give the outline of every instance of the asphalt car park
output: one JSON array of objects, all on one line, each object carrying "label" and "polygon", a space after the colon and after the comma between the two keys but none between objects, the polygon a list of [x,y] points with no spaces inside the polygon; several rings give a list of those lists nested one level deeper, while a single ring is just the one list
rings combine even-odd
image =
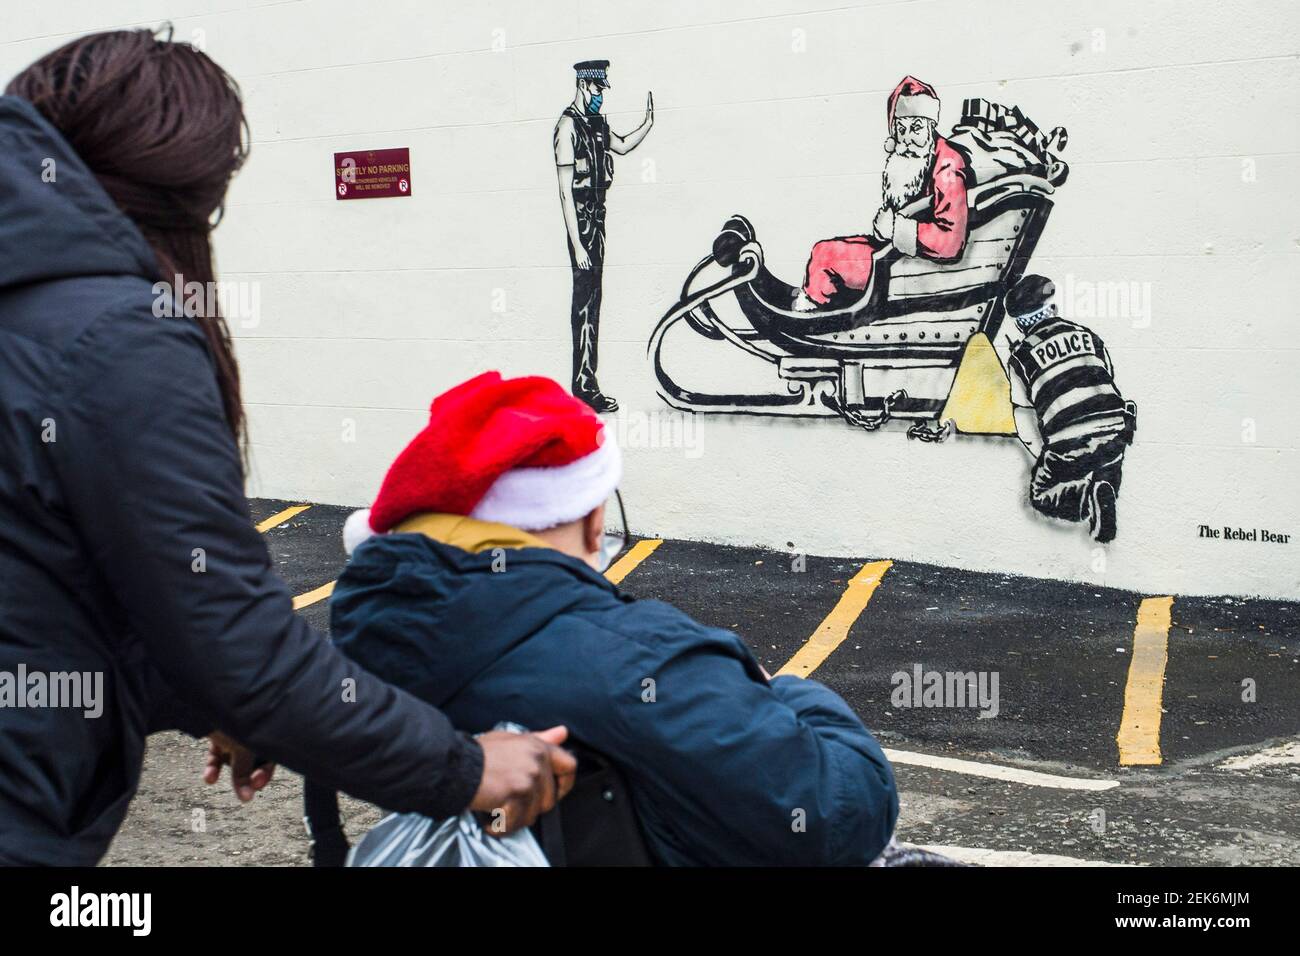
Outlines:
[{"label": "asphalt car park", "polygon": [[[895,765],[902,807],[897,836],[971,862],[1039,865],[1300,864],[1300,603],[1141,594],[1089,585],[950,569],[878,556],[828,558],[675,540],[637,542],[609,574],[637,598],[668,600],[705,623],[738,631],[767,670],[811,676],[840,693],[887,749]],[[270,790],[247,808],[198,782],[204,745],[175,735],[152,737],[141,793],[107,863],[205,862],[306,863],[297,777],[282,771]],[[301,615],[325,632],[330,588],[346,562],[339,533],[349,508],[256,499],[250,507]],[[379,819],[378,810],[349,800],[343,809],[354,834]]]}]

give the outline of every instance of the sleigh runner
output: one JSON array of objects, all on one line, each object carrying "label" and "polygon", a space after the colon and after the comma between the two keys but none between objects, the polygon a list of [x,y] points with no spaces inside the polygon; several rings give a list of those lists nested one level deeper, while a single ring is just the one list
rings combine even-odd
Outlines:
[{"label": "sleigh runner", "polygon": [[[741,215],[729,219],[707,255],[690,271],[678,302],[661,318],[648,342],[660,394],[671,406],[689,411],[838,417],[872,431],[893,418],[912,421],[910,436],[931,440],[947,437],[952,423],[962,432],[1013,434],[1005,368],[993,345],[1004,317],[1004,293],[1024,274],[1052,208],[1052,194],[1067,178],[1068,168],[1048,147],[1064,148],[1065,130],[1043,134],[1017,111],[981,100],[966,100],[962,121],[948,139],[971,155],[974,184],[968,191],[968,234],[959,258],[946,262],[907,256],[888,244],[875,253],[870,284],[853,302],[809,313],[792,308],[798,289],[769,272],[752,224]],[[774,366],[784,389],[768,393],[711,393],[682,386],[664,369],[663,350],[669,333],[683,324],[707,339],[725,341]],[[929,201],[927,196],[899,214],[916,217]]]}]

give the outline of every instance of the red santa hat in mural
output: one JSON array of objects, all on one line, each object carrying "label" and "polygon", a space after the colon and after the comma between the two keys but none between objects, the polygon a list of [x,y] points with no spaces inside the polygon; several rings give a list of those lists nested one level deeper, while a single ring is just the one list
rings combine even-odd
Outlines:
[{"label": "red santa hat in mural", "polygon": [[434,399],[428,424],[400,454],[388,471],[371,508],[351,514],[344,526],[344,545],[349,554],[372,534],[388,532],[416,513],[429,512],[462,515],[534,532],[582,518],[608,499],[617,486],[623,472],[620,451],[595,413],[554,381],[543,377],[504,378],[497,372],[488,372],[457,386]]},{"label": "red santa hat in mural", "polygon": [[940,102],[935,89],[930,85],[912,76],[905,76],[894,89],[887,102],[887,122],[890,135],[885,142],[885,151],[892,154],[898,146],[892,134],[896,118],[922,117],[938,123]]}]

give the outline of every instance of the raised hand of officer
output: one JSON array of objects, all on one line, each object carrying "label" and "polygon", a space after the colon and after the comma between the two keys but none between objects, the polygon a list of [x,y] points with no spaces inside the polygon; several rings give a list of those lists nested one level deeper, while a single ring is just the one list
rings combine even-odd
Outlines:
[{"label": "raised hand of officer", "polygon": [[653,93],[648,91],[647,98],[647,104],[645,116],[643,122],[644,127],[648,128],[653,125],[654,119],[654,114]]},{"label": "raised hand of officer", "polygon": [[576,759],[561,747],[568,734],[566,727],[558,726],[538,733],[522,734],[505,731],[488,732],[476,737],[484,753],[483,776],[478,790],[469,808],[491,816],[485,830],[493,835],[500,836],[531,825],[542,814],[549,810],[573,788],[576,771]]}]

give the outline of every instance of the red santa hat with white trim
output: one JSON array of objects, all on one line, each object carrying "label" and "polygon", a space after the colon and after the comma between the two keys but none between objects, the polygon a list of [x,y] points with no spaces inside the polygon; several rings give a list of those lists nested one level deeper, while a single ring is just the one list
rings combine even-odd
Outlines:
[{"label": "red santa hat with white trim", "polygon": [[896,118],[916,117],[918,116],[938,123],[940,102],[936,91],[932,86],[909,75],[901,80],[888,98],[887,107],[887,123],[890,134],[885,143],[885,152],[893,153],[897,144],[892,134]]},{"label": "red santa hat with white trim", "polygon": [[579,519],[607,500],[621,479],[622,465],[620,451],[595,413],[553,380],[539,376],[505,379],[496,371],[484,373],[434,398],[428,424],[394,460],[370,509],[353,513],[344,525],[344,545],[349,554],[370,535],[387,532],[417,513],[432,512],[462,515],[534,532]]}]

